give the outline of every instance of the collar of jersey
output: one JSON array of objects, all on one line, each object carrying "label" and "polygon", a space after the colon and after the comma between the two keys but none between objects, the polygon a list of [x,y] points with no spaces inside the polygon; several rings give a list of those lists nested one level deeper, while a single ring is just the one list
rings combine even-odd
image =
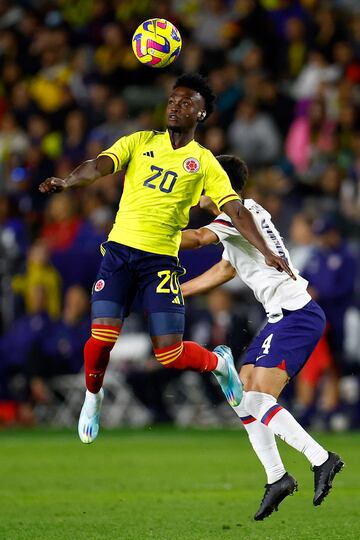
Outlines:
[{"label": "collar of jersey", "polygon": [[177,151],[183,151],[191,149],[193,146],[197,144],[195,140],[193,139],[186,145],[178,148],[174,148],[172,145],[169,132],[167,129],[164,134],[166,142],[171,148],[172,150]]}]

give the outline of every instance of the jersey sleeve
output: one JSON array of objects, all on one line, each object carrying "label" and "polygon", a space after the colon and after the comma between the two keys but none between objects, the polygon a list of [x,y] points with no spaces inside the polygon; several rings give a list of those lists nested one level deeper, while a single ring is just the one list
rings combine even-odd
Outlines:
[{"label": "jersey sleeve", "polygon": [[214,221],[209,224],[204,226],[214,232],[217,236],[221,242],[231,236],[239,236],[239,233],[235,227],[232,223],[229,217],[225,214],[221,214],[221,215],[217,217]]},{"label": "jersey sleeve", "polygon": [[128,136],[124,136],[119,139],[109,148],[101,152],[97,157],[102,156],[107,156],[111,158],[114,164],[114,173],[119,171],[125,168],[128,164],[133,154],[136,147],[141,143],[143,136],[143,132],[137,132]]},{"label": "jersey sleeve", "polygon": [[232,188],[229,177],[214,156],[209,151],[204,184],[204,189],[205,195],[209,196],[217,206],[220,209],[222,205],[233,200],[239,200],[240,198],[238,194]]}]

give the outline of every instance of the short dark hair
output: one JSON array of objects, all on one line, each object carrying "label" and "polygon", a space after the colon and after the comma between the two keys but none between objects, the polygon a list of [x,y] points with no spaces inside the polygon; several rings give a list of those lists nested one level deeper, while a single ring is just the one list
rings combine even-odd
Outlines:
[{"label": "short dark hair", "polygon": [[199,93],[203,98],[205,102],[206,118],[212,113],[214,109],[215,95],[212,90],[208,84],[206,79],[201,75],[197,73],[192,74],[190,73],[179,76],[174,85],[173,88],[184,87],[189,88]]},{"label": "short dark hair", "polygon": [[240,192],[242,191],[248,179],[248,169],[246,163],[238,157],[231,155],[218,155],[220,156],[215,156],[229,177],[232,186],[235,191]]}]

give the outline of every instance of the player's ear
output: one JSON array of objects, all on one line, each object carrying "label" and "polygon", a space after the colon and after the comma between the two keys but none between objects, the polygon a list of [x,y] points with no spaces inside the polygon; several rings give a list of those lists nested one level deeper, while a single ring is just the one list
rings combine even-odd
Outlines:
[{"label": "player's ear", "polygon": [[199,111],[197,115],[197,118],[199,122],[202,122],[206,117],[206,111]]}]

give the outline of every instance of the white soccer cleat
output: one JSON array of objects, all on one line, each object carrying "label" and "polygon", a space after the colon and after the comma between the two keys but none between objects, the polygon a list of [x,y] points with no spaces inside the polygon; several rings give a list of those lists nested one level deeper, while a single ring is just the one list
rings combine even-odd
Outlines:
[{"label": "white soccer cleat", "polygon": [[97,394],[93,394],[88,391],[86,393],[84,403],[80,415],[78,425],[78,433],[81,441],[86,444],[92,443],[97,437],[99,430],[100,415],[104,392],[102,388]]},{"label": "white soccer cleat", "polygon": [[229,404],[233,407],[239,406],[243,396],[243,386],[235,367],[232,353],[230,348],[225,345],[219,345],[213,351],[217,356],[222,358],[225,362],[225,368],[221,371],[214,370],[213,372]]}]

